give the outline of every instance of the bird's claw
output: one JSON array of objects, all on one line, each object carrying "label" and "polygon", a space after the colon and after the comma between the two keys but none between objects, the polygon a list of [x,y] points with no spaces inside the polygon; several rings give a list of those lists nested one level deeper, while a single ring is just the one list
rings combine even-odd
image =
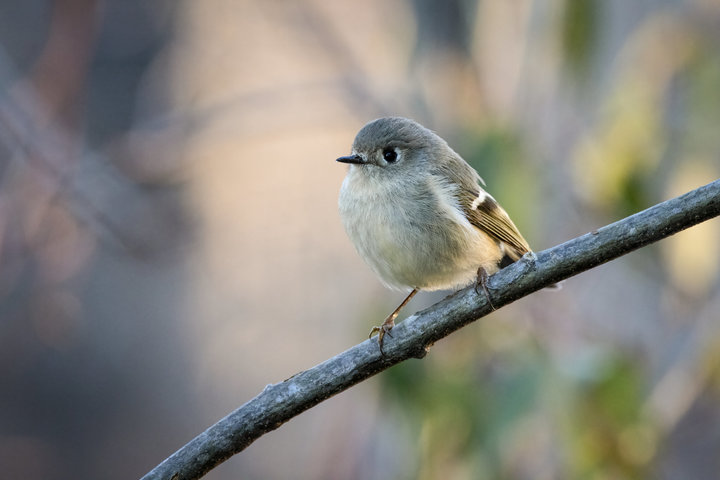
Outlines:
[{"label": "bird's claw", "polygon": [[378,343],[380,350],[381,354],[384,354],[383,349],[383,342],[385,334],[392,337],[390,332],[394,326],[394,320],[389,320],[391,321],[386,320],[383,324],[379,326],[375,326],[372,328],[368,338],[371,338],[376,332],[378,335]]},{"label": "bird's claw", "polygon": [[474,287],[476,294],[480,295],[479,287],[482,289],[486,297],[488,303],[493,311],[496,309],[491,300],[489,292],[487,286],[488,276],[487,272],[482,266],[478,268],[477,275],[477,280]]}]

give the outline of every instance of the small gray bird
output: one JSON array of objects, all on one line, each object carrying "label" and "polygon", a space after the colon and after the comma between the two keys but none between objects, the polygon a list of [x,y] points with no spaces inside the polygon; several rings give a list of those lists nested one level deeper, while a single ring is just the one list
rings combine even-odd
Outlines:
[{"label": "small gray bird", "polygon": [[486,284],[489,275],[499,270],[501,264],[512,263],[530,251],[530,247],[502,207],[479,184],[484,182],[475,170],[438,135],[410,119],[399,117],[388,117],[371,121],[360,130],[353,143],[351,155],[338,158],[338,162],[350,164],[339,195],[339,211],[345,229],[358,252],[387,287],[411,292],[397,309],[379,326],[373,327],[370,336],[377,332],[381,352],[384,336],[389,333],[399,312],[419,290],[437,290],[461,287],[476,281],[492,306]]}]

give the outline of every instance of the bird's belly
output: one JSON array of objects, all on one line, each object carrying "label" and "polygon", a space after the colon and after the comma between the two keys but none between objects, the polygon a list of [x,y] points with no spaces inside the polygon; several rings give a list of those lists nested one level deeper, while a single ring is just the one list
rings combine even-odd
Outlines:
[{"label": "bird's belly", "polygon": [[434,196],[420,195],[402,197],[393,194],[393,190],[376,184],[353,184],[358,179],[349,175],[344,182],[340,193],[339,206],[345,229],[361,256],[388,287],[403,290],[414,288],[429,290],[449,289],[470,284],[476,277],[478,268],[482,266],[490,275],[498,270],[497,263],[504,255],[497,242],[468,222],[462,213],[453,209],[451,205],[438,202]]},{"label": "bird's belly", "polygon": [[[496,242],[472,226],[468,228],[452,223],[452,220],[435,218],[433,222],[421,224],[407,219],[396,220],[392,223],[374,220],[371,224],[377,227],[372,229],[359,228],[357,233],[360,241],[355,243],[361,255],[388,287],[398,289],[417,288],[425,290],[449,289],[470,284],[476,277],[477,269],[482,265],[490,274],[497,270],[497,262],[503,255]],[[451,236],[447,232],[455,232]]]}]

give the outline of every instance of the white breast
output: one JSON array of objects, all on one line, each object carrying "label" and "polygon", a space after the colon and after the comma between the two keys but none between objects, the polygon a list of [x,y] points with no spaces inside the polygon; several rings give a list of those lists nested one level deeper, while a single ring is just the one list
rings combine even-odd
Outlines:
[{"label": "white breast", "polygon": [[[497,262],[503,254],[496,242],[472,225],[465,217],[459,205],[452,185],[438,177],[431,176],[423,182],[414,182],[404,179],[402,186],[387,182],[368,182],[366,177],[353,174],[352,167],[342,186],[339,199],[339,208],[344,227],[360,255],[388,287],[398,289],[418,288],[428,290],[448,289],[468,284],[475,279],[478,267],[483,266],[490,274],[497,270]],[[399,188],[403,188],[402,195],[397,194]]]}]

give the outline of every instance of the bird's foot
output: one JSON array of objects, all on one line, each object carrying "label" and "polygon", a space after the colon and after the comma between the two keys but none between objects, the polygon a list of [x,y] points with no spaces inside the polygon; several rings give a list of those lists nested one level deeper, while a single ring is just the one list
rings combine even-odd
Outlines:
[{"label": "bird's foot", "polygon": [[478,268],[477,274],[477,278],[476,283],[474,288],[476,293],[480,296],[479,288],[482,288],[488,302],[493,311],[496,309],[491,300],[489,292],[487,286],[488,276],[487,272],[482,266]]},{"label": "bird's foot", "polygon": [[378,343],[381,354],[385,355],[384,354],[383,349],[383,342],[385,334],[391,337],[393,336],[389,333],[395,325],[394,322],[394,317],[396,316],[391,315],[379,326],[375,326],[372,328],[368,338],[370,338],[376,333],[378,333]]},{"label": "bird's foot", "polygon": [[384,336],[387,335],[391,337],[390,330],[395,326],[394,321],[397,317],[400,311],[413,297],[418,292],[418,288],[414,288],[398,307],[389,315],[382,325],[373,327],[369,336],[370,338],[374,333],[378,333],[378,342],[381,354],[381,355],[385,355],[382,349]]}]

